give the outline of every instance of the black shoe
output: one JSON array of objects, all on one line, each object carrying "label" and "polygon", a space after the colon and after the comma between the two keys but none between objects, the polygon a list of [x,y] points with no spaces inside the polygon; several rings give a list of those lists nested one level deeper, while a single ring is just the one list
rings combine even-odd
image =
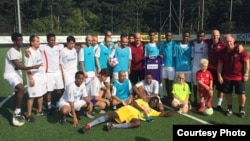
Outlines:
[{"label": "black shoe", "polygon": [[25,121],[25,117],[21,112],[18,114],[14,114],[13,117],[14,118],[20,122],[24,122]]},{"label": "black shoe", "polygon": [[226,112],[226,116],[232,116],[233,113],[231,109],[230,111],[229,108]]},{"label": "black shoe", "polygon": [[26,119],[29,123],[30,122],[34,123],[35,121],[34,117],[32,116],[27,116]]},{"label": "black shoe", "polygon": [[216,110],[218,111],[222,111],[222,109],[221,105],[217,105]]},{"label": "black shoe", "polygon": [[49,115],[53,115],[53,110],[51,109],[47,109],[47,111],[46,115],[51,116]]},{"label": "black shoe", "polygon": [[244,118],[245,118],[246,114],[245,111],[240,111],[239,116],[239,117]]},{"label": "black shoe", "polygon": [[63,125],[66,121],[66,119],[64,115],[61,115],[60,122],[59,120],[60,124],[62,124]]},{"label": "black shoe", "polygon": [[106,130],[109,131],[113,129],[114,127],[112,123],[106,123]]}]

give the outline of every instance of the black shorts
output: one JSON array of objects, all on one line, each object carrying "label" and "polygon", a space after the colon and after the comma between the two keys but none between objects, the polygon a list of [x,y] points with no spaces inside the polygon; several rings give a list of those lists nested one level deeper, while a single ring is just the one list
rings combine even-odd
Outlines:
[{"label": "black shorts", "polygon": [[233,93],[233,89],[235,89],[235,94],[246,94],[245,89],[245,83],[243,81],[229,80],[225,80],[224,78],[224,81],[222,85],[223,89],[223,93],[227,94],[231,94]]}]

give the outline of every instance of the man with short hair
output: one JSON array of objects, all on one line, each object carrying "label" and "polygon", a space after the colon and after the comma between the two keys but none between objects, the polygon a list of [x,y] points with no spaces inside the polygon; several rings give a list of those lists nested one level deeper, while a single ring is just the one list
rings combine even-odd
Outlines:
[{"label": "man with short hair", "polygon": [[152,117],[168,117],[174,115],[179,110],[178,108],[172,111],[164,112],[165,111],[159,112],[155,110],[154,110],[159,101],[160,100],[155,97],[154,97],[150,99],[149,104],[141,99],[134,100],[131,105],[122,106],[122,107],[111,113],[106,115],[104,115],[88,123],[82,127],[82,131],[84,134],[88,131],[93,127],[101,123],[112,120],[115,120],[117,124],[113,123],[107,123],[106,126],[106,130],[109,131],[116,128],[118,129],[131,128],[135,128],[140,126],[141,125],[141,121],[139,120],[148,121],[148,122],[152,121]]},{"label": "man with short hair", "polygon": [[145,79],[141,81],[134,85],[133,89],[140,98],[146,101],[149,101],[151,98],[156,97],[159,99],[159,102],[157,106],[156,105],[156,110],[159,111],[163,111],[164,109],[164,107],[162,101],[160,100],[159,93],[159,82],[153,78],[153,76],[151,72],[147,72],[145,75]]},{"label": "man with short hair", "polygon": [[20,122],[24,122],[25,120],[25,118],[22,113],[21,108],[23,97],[24,91],[25,89],[23,83],[22,71],[20,70],[38,69],[42,64],[36,65],[30,67],[26,67],[22,65],[22,56],[21,49],[20,49],[23,44],[23,38],[21,33],[18,33],[16,32],[11,35],[11,39],[13,42],[13,47],[10,48],[6,54],[5,59],[5,64],[3,77],[6,81],[12,88],[15,92],[15,108],[13,118],[14,118]]},{"label": "man with short hair", "polygon": [[218,70],[218,80],[221,85],[222,83],[222,90],[225,95],[227,107],[227,110],[226,115],[230,117],[233,113],[232,98],[232,94],[234,88],[236,93],[238,97],[239,111],[239,117],[243,118],[247,115],[244,109],[246,101],[245,81],[246,82],[247,82],[249,78],[249,57],[247,52],[245,48],[241,53],[239,50],[239,45],[235,44],[235,40],[232,34],[227,34],[225,37],[224,41],[226,45],[226,48],[219,53],[217,72]]}]

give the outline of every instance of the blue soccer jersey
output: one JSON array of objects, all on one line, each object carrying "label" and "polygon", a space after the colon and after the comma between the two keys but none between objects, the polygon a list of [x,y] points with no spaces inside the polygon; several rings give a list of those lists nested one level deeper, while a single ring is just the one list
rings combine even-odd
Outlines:
[{"label": "blue soccer jersey", "polygon": [[128,72],[129,62],[131,60],[130,56],[131,58],[131,51],[129,47],[127,46],[123,48],[120,47],[116,48],[114,57],[117,58],[118,62],[118,64],[114,67],[113,71],[116,72],[123,71]]},{"label": "blue soccer jersey", "polygon": [[130,95],[130,89],[131,89],[129,85],[129,80],[127,79],[122,83],[121,84],[118,80],[114,81],[114,82],[113,84],[116,89],[116,95],[119,99],[124,100],[128,99]]},{"label": "blue soccer jersey", "polygon": [[159,48],[156,43],[149,43],[145,45],[145,56],[149,57],[154,56],[159,56],[160,55],[160,51]]},{"label": "blue soccer jersey", "polygon": [[113,48],[113,46],[109,45],[111,46],[107,47],[103,44],[100,44],[100,55],[99,60],[101,69],[110,67],[108,66],[108,62],[109,56],[110,55]]},{"label": "blue soccer jersey", "polygon": [[176,44],[176,45],[174,49],[174,53],[176,58],[176,68],[175,66],[176,71],[191,71],[192,69],[191,65],[192,66],[191,62],[192,58],[192,49],[190,45],[188,44],[184,44],[186,45],[180,43]]},{"label": "blue soccer jersey", "polygon": [[84,63],[86,72],[93,71],[95,71],[95,53],[94,48],[95,47],[91,46],[90,47],[84,46],[83,50],[84,56]]},{"label": "blue soccer jersey", "polygon": [[163,59],[164,68],[165,67],[175,67],[175,57],[173,56],[174,52],[174,48],[176,44],[176,42],[174,41],[167,42],[167,41],[163,43],[160,49],[160,54],[164,56]]}]

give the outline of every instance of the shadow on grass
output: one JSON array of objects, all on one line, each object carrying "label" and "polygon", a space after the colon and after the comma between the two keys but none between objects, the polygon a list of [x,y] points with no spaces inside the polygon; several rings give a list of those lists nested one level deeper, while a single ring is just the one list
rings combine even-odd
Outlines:
[{"label": "shadow on grass", "polygon": [[151,140],[144,137],[137,137],[139,136],[135,137],[135,141],[149,141]]}]

